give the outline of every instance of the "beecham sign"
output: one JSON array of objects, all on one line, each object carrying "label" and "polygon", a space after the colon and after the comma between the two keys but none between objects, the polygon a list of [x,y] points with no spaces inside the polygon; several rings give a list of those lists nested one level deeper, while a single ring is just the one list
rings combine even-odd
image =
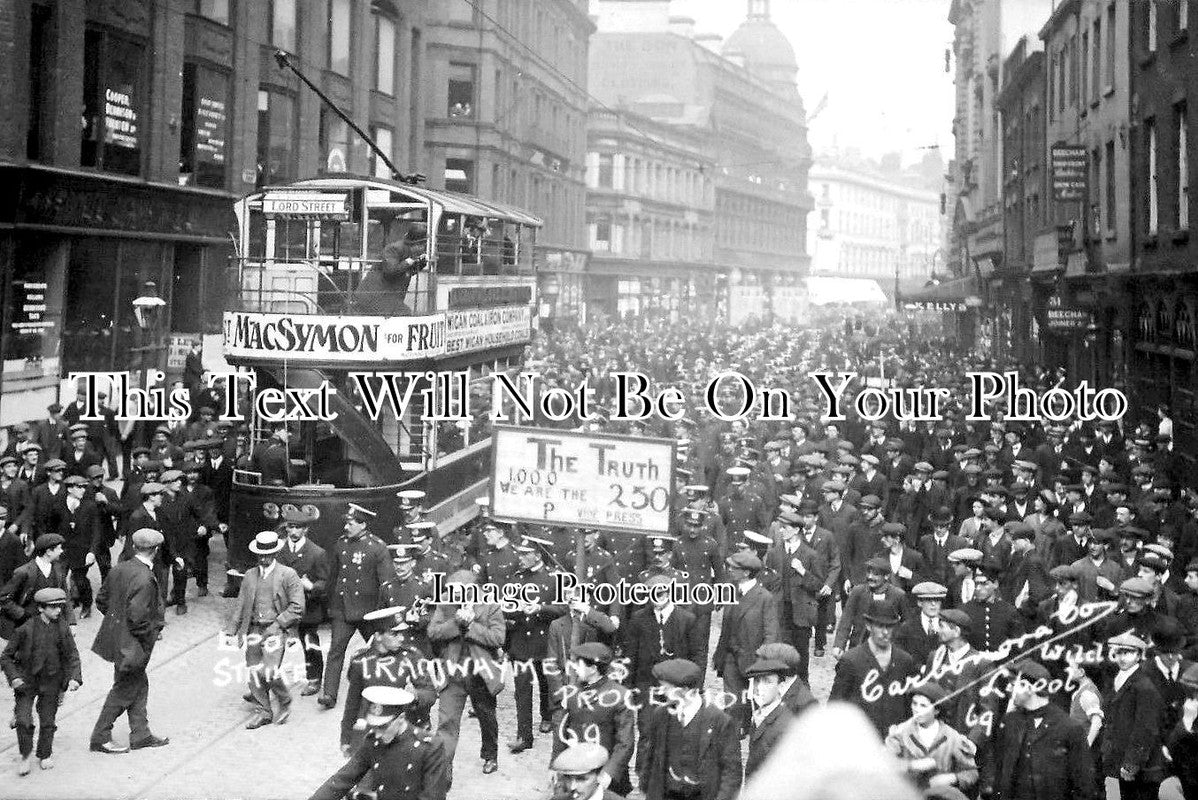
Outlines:
[{"label": "beecham sign", "polygon": [[497,519],[574,527],[585,527],[648,534],[665,534],[669,532],[674,483],[675,441],[668,440],[496,425],[493,431],[491,497],[491,512]]}]

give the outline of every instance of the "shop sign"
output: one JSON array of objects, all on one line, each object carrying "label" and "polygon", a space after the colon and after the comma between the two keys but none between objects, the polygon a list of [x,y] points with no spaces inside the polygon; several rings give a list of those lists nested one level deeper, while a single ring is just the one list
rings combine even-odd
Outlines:
[{"label": "shop sign", "polygon": [[133,88],[130,84],[118,88],[106,87],[104,110],[104,135],[105,143],[129,149],[138,149],[138,122],[133,100]]},{"label": "shop sign", "polygon": [[178,372],[184,369],[187,355],[189,354],[192,342],[200,338],[200,333],[188,333],[172,332],[167,342],[167,370],[174,372]]},{"label": "shop sign", "polygon": [[1066,304],[1059,294],[1054,294],[1048,297],[1046,315],[1047,327],[1051,330],[1061,332],[1084,331],[1093,323],[1093,315],[1084,309]]},{"label": "shop sign", "polygon": [[[196,153],[197,159],[213,164],[224,164],[226,156],[226,147],[227,113],[225,100],[216,97],[200,96],[197,103],[196,114]],[[225,79],[217,77],[212,87],[219,92],[224,88]]]},{"label": "shop sign", "polygon": [[447,355],[526,343],[531,337],[531,309],[528,304],[450,311],[446,314],[446,342],[445,351]]},{"label": "shop sign", "polygon": [[223,317],[225,358],[262,360],[355,363],[376,363],[380,361],[402,361],[439,356],[445,353],[446,327],[445,315],[395,317],[375,316],[336,316],[266,313],[226,312]]},{"label": "shop sign", "polygon": [[1084,199],[1086,195],[1088,164],[1088,154],[1085,146],[1057,144],[1052,146],[1050,155],[1053,195],[1055,201],[1078,201]]},{"label": "shop sign", "polygon": [[668,440],[495,425],[493,431],[490,509],[496,519],[573,527],[587,527],[648,535],[669,533],[673,493],[676,442]]},{"label": "shop sign", "polygon": [[18,334],[38,334],[52,327],[54,323],[44,318],[47,311],[46,294],[49,285],[44,282],[14,281],[16,308],[11,326]]},{"label": "shop sign", "polygon": [[915,301],[904,303],[904,308],[908,310],[927,311],[956,312],[962,312],[966,311],[966,304],[963,302],[935,301]]}]

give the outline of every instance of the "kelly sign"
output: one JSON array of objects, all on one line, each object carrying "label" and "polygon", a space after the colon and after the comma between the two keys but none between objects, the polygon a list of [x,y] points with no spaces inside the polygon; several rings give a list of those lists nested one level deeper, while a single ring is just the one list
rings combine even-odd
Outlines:
[{"label": "kelly sign", "polygon": [[494,426],[493,435],[490,506],[492,515],[497,519],[573,527],[587,527],[652,535],[669,533],[674,481],[675,441],[511,426]]}]

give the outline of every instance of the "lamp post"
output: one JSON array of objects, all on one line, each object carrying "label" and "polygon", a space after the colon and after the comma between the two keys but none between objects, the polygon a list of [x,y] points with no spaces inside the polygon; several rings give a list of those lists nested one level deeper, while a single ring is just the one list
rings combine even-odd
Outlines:
[{"label": "lamp post", "polygon": [[132,301],[133,310],[136,323],[135,334],[135,345],[130,351],[134,353],[140,385],[140,374],[144,371],[147,351],[156,352],[158,348],[157,331],[161,312],[167,303],[158,295],[156,283],[152,281],[146,281],[143,285],[142,294]]}]

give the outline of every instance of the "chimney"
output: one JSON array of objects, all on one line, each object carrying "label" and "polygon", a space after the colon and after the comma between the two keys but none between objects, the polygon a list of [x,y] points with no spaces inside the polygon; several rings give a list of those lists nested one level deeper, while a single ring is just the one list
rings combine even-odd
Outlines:
[{"label": "chimney", "polygon": [[689,39],[694,35],[695,19],[685,16],[670,16],[668,22],[670,32]]}]

